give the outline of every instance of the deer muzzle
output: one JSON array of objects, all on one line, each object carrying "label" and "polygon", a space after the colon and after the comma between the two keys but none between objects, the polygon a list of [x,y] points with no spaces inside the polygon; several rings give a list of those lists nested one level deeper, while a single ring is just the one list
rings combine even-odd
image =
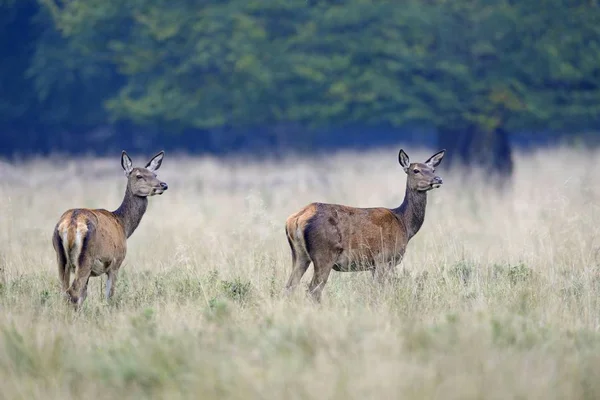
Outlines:
[{"label": "deer muzzle", "polygon": [[153,193],[156,194],[160,195],[165,191],[169,188],[168,187],[167,183],[163,182],[161,182],[159,186],[154,188],[153,189]]}]

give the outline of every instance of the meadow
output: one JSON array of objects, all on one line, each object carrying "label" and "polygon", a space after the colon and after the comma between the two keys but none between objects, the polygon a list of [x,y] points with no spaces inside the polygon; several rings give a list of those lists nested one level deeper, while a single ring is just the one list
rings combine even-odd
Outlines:
[{"label": "meadow", "polygon": [[[57,156],[3,167],[0,177],[0,399],[145,398],[198,399],[367,399],[600,399],[600,181],[596,167],[600,162],[600,151],[564,147],[515,154],[515,179],[504,189],[484,174],[438,168],[445,185],[430,192],[425,224],[411,241],[393,284],[380,288],[368,273],[332,273],[319,306],[310,301],[306,292],[312,266],[294,295],[286,299],[281,293],[291,270],[291,256],[284,232],[285,217],[311,201],[332,202],[363,207],[378,206],[397,207],[403,199],[406,177],[397,161],[398,148],[272,160],[192,158],[167,153],[158,176],[170,185],[166,194],[151,198],[148,211],[128,244],[128,253],[119,276],[114,300],[107,303],[102,294],[106,278],[91,278],[88,299],[77,313],[61,297],[51,233],[61,213],[71,207],[118,208],[126,182],[120,164],[120,154],[107,158],[64,159]],[[424,161],[433,151],[405,148],[412,161]],[[135,156],[133,165],[143,164],[147,159]]]}]

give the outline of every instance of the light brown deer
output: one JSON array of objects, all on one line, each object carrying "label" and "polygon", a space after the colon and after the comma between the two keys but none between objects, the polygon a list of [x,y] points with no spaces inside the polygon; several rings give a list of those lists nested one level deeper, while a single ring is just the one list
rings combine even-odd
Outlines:
[{"label": "light brown deer", "polygon": [[309,290],[314,299],[319,302],[324,287],[332,270],[343,272],[372,270],[373,276],[381,280],[389,274],[402,259],[409,241],[420,229],[424,221],[428,190],[440,187],[443,180],[434,173],[445,153],[443,149],[423,163],[410,163],[408,155],[401,149],[399,153],[399,162],[407,175],[406,189],[404,201],[398,208],[358,208],[335,204],[311,203],[296,213],[289,216],[286,222],[286,235],[291,248],[293,267],[286,288],[288,294],[296,287],[312,261],[314,268],[314,274],[309,286]]},{"label": "light brown deer", "polygon": [[[53,232],[53,246],[57,256],[59,278],[66,296],[77,308],[85,301],[89,278],[107,274],[106,295],[107,300],[113,296],[119,269],[126,255],[126,239],[130,237],[138,226],[147,208],[149,196],[162,194],[169,187],[166,183],[159,180],[155,173],[160,167],[164,156],[163,151],[154,156],[144,168],[134,167],[130,158],[124,150],[121,159],[121,164],[128,179],[124,198],[118,209],[112,212],[102,209],[89,209],[81,208],[68,210],[60,218]],[[75,278],[70,285],[71,271],[75,272]]]}]

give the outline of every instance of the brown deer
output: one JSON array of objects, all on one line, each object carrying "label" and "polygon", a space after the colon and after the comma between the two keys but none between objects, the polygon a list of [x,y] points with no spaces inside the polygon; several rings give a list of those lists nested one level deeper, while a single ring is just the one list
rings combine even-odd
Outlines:
[{"label": "brown deer", "polygon": [[320,302],[322,291],[332,270],[343,272],[372,270],[373,276],[380,280],[388,275],[402,259],[409,241],[420,229],[424,221],[428,190],[441,187],[442,179],[434,173],[446,150],[441,150],[423,163],[410,163],[408,155],[401,149],[399,153],[399,162],[407,175],[406,191],[403,203],[397,208],[358,208],[335,204],[311,203],[296,213],[289,216],[286,222],[286,235],[291,248],[293,268],[285,290],[289,293],[296,287],[312,261],[314,268],[314,274],[308,289],[316,302]]},{"label": "brown deer", "polygon": [[[124,198],[118,209],[112,212],[102,209],[89,209],[81,208],[68,210],[60,218],[53,232],[53,246],[57,256],[59,278],[66,296],[77,308],[83,304],[87,295],[87,287],[90,276],[107,275],[106,294],[107,301],[113,295],[119,269],[126,255],[126,239],[130,237],[138,226],[147,208],[149,196],[162,194],[169,187],[166,183],[159,180],[155,173],[161,166],[164,155],[163,151],[154,156],[144,168],[134,167],[130,158],[124,150],[121,159],[121,164],[128,179]],[[75,278],[70,286],[71,271],[75,272]]]}]

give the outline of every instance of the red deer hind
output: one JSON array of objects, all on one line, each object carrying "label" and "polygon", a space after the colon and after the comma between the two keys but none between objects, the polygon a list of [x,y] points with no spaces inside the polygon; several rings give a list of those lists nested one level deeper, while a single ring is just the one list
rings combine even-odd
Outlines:
[{"label": "red deer hind", "polygon": [[[169,186],[158,179],[155,173],[160,167],[164,156],[163,150],[152,158],[144,168],[134,167],[130,158],[124,150],[121,159],[121,164],[127,178],[127,184],[123,201],[118,209],[112,212],[102,209],[91,209],[81,208],[68,210],[60,218],[53,232],[53,246],[57,256],[59,278],[67,298],[78,308],[86,299],[89,278],[107,274],[106,293],[107,300],[111,298],[114,292],[118,271],[126,255],[126,239],[130,237],[138,226],[147,208],[149,196],[162,194]],[[75,272],[75,278],[70,285],[71,271]]]},{"label": "red deer hind", "polygon": [[293,267],[286,288],[288,293],[298,285],[302,277],[312,261],[314,268],[314,274],[309,286],[310,293],[317,302],[332,270],[343,272],[371,270],[379,278],[387,276],[402,259],[409,241],[419,230],[424,222],[428,191],[442,185],[442,179],[435,174],[435,169],[440,163],[446,151],[442,149],[423,163],[410,163],[408,155],[401,149],[399,153],[399,162],[407,175],[406,191],[403,203],[397,208],[358,208],[335,204],[311,203],[296,213],[289,216],[286,222],[286,234],[291,250]]}]

